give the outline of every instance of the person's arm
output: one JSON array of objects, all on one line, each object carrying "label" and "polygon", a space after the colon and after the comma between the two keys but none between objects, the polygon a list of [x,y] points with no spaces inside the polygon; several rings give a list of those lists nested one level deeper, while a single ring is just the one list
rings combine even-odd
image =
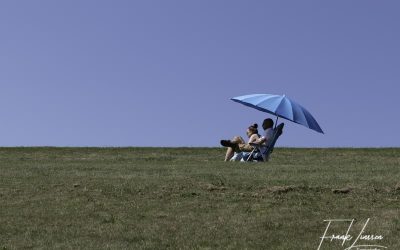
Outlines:
[{"label": "person's arm", "polygon": [[257,134],[253,134],[249,139],[248,143],[255,143],[258,139],[259,141],[259,138]]},{"label": "person's arm", "polygon": [[[273,131],[272,129],[268,129],[266,132],[265,136],[263,136],[254,143],[260,144],[264,144],[262,143],[268,144],[268,141],[269,140],[271,139],[273,135]],[[269,138],[268,140],[267,139],[268,138]]]},{"label": "person's arm", "polygon": [[266,140],[266,139],[264,136],[260,138],[255,141],[254,143],[259,144],[263,144]]}]

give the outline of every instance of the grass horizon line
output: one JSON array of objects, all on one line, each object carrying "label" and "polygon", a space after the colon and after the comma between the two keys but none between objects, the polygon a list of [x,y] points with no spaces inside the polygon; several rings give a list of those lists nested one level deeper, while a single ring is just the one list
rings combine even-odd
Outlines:
[{"label": "grass horizon line", "polygon": [[[83,146],[70,146],[40,145],[33,145],[25,146],[27,145],[11,146],[1,146],[0,144],[0,149],[4,149],[11,148],[9,149],[22,148],[111,148],[122,149],[126,148],[126,149],[130,148],[153,149],[157,148],[164,149],[211,149],[224,148],[221,146],[132,146],[112,146],[114,145],[98,146],[89,145]],[[353,146],[338,146],[316,147],[309,147],[303,146],[305,147],[289,146],[277,146],[276,149],[396,149],[400,148],[400,146],[363,146],[359,147]]]}]

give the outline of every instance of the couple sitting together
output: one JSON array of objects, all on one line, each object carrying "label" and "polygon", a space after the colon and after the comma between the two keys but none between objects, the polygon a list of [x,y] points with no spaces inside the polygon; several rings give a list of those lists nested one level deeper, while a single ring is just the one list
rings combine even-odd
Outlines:
[{"label": "couple sitting together", "polygon": [[249,139],[247,143],[245,142],[243,138],[239,136],[235,136],[232,140],[221,140],[221,145],[228,148],[227,149],[225,157],[225,161],[239,161],[243,159],[246,160],[245,158],[250,156],[250,152],[254,151],[254,147],[250,144],[257,144],[261,146],[261,149],[264,145],[266,149],[268,144],[274,135],[274,131],[273,127],[274,123],[272,119],[268,118],[263,121],[262,127],[264,130],[263,136],[260,136],[258,132],[258,125],[254,124],[248,127],[246,133]]}]

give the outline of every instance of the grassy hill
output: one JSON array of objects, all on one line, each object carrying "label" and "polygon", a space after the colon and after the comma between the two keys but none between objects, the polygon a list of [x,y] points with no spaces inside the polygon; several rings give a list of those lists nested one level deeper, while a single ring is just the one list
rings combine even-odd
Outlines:
[{"label": "grassy hill", "polygon": [[[224,151],[220,148],[0,148],[0,249],[317,249],[327,226],[326,219],[356,219],[348,234],[354,237],[342,246],[342,241],[324,239],[320,249],[344,249],[350,246],[368,219],[364,234],[382,235],[382,240],[359,240],[357,244],[379,245],[394,249],[400,249],[400,148],[376,149],[306,149],[276,148],[269,163],[222,163]],[[349,225],[344,223],[333,223],[326,234],[345,234]]]}]

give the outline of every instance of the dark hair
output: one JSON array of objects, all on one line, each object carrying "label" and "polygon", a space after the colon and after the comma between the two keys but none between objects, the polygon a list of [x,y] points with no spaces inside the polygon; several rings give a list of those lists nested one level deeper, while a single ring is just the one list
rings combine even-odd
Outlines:
[{"label": "dark hair", "polygon": [[264,120],[262,126],[264,130],[270,128],[272,128],[274,124],[273,120],[269,118],[268,118]]},{"label": "dark hair", "polygon": [[257,125],[256,123],[252,125],[247,128],[253,133],[251,134],[258,134],[258,123]]}]

